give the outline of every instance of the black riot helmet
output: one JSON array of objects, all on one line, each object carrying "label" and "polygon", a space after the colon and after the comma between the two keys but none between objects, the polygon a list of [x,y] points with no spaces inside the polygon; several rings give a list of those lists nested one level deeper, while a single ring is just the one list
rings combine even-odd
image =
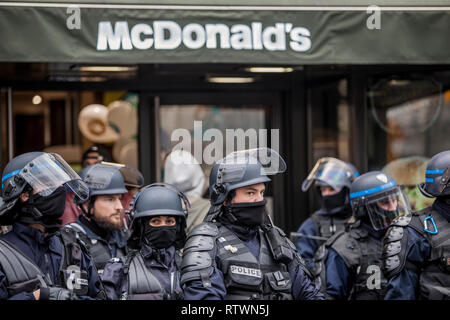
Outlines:
[{"label": "black riot helmet", "polygon": [[368,217],[372,226],[376,230],[382,230],[387,228],[395,218],[401,216],[407,216],[411,215],[411,211],[407,196],[404,192],[402,187],[397,185],[395,180],[388,175],[380,171],[371,171],[360,176],[350,185],[350,197],[353,214],[356,218],[361,219]]},{"label": "black riot helmet", "polygon": [[68,190],[71,190],[75,195],[81,199],[87,199],[89,196],[89,188],[81,179],[79,175],[74,171],[60,155],[54,153],[36,152],[28,152],[20,155],[12,159],[6,166],[3,172],[2,179],[2,188],[1,192],[2,198],[2,208],[0,208],[0,218],[13,208],[19,198],[20,194],[24,192],[32,192],[44,197],[48,197],[56,190],[63,186]]},{"label": "black riot helmet", "polygon": [[190,204],[188,199],[185,194],[174,185],[166,183],[154,183],[145,187],[135,195],[130,205],[131,209],[129,213],[131,217],[131,224],[130,228],[132,232],[128,242],[131,247],[138,248],[142,242],[143,230],[144,229],[143,222],[154,216],[174,216],[177,221],[177,245],[180,249],[184,244],[185,236],[186,221]]},{"label": "black riot helmet", "polygon": [[[118,167],[113,165],[103,164],[97,164],[91,165],[83,169],[80,173],[80,175],[84,182],[89,186],[90,192],[90,198],[100,195],[124,194],[128,192],[125,186],[124,180],[122,175]],[[74,198],[74,202],[79,205],[85,202],[90,199],[80,199],[75,196]]]},{"label": "black riot helmet", "polygon": [[213,188],[215,184],[217,179],[217,175],[220,164],[218,163],[216,163],[212,168],[210,173],[209,180],[209,194],[210,200],[212,203],[211,195],[212,197],[213,192]]},{"label": "black riot helmet", "polygon": [[220,205],[225,201],[229,193],[235,189],[260,183],[265,183],[272,180],[267,175],[272,175],[286,171],[286,164],[282,157],[274,150],[269,148],[260,148],[244,150],[231,153],[217,162],[218,166],[216,180],[212,188],[211,199],[212,205]]},{"label": "black riot helmet", "polygon": [[433,156],[429,161],[426,168],[425,175],[425,182],[419,183],[419,188],[423,195],[430,198],[437,197],[446,196],[450,195],[450,151],[443,151]]}]

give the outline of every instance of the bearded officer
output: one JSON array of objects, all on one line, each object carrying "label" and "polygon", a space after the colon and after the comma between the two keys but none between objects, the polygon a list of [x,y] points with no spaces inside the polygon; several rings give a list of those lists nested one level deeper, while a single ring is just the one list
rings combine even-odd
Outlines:
[{"label": "bearded officer", "polygon": [[411,218],[396,221],[388,231],[384,240],[384,272],[389,281],[387,287],[386,299],[399,300],[450,300],[450,294],[450,155],[450,151],[444,151],[433,156],[428,163],[425,173],[425,182],[419,185],[420,190],[426,197],[436,198],[431,207],[426,208],[418,212],[414,212]]},{"label": "bearded officer", "polygon": [[350,204],[349,195],[350,185],[359,174],[353,165],[335,158],[327,157],[318,160],[306,179],[302,182],[302,191],[305,192],[314,184],[321,200],[321,208],[313,213],[310,218],[303,222],[296,233],[291,233],[291,238],[297,238],[296,245],[299,251],[306,262],[311,271],[313,267],[313,259],[318,247],[334,234],[345,229],[345,224],[351,216],[352,212]]},{"label": "bearded officer", "polygon": [[317,285],[321,285],[322,290],[326,295],[327,299],[334,300],[350,299],[355,300],[383,300],[385,295],[387,282],[382,272],[382,239],[391,223],[398,217],[407,217],[411,214],[408,200],[402,188],[389,176],[379,171],[372,171],[359,176],[350,186],[350,197],[354,221],[347,226],[346,230],[335,234],[316,252],[313,274]]},{"label": "bearded officer", "polygon": [[112,165],[102,164],[94,164],[83,169],[81,173],[84,182],[86,182],[90,189],[90,195],[89,199],[80,199],[74,196],[74,200],[80,208],[82,213],[77,219],[77,221],[64,226],[64,228],[69,228],[75,231],[88,249],[100,276],[106,264],[111,258],[124,256],[126,253],[126,240],[124,235],[121,231],[123,223],[124,212],[121,201],[124,194],[128,192],[125,186],[123,177],[118,167]]},{"label": "bearded officer", "polygon": [[233,153],[218,162],[217,178],[212,189],[211,199],[213,206],[202,224],[198,225],[190,232],[184,249],[181,270],[181,283],[187,300],[215,299],[254,300],[311,299],[323,299],[322,295],[312,282],[308,271],[295,247],[281,230],[271,223],[263,224],[266,216],[264,194],[266,185],[270,180],[267,175],[285,171],[286,166],[283,159],[272,149],[253,149]]},{"label": "bearded officer", "polygon": [[66,190],[70,190],[81,199],[88,199],[89,188],[58,154],[39,152],[29,152],[13,158],[5,167],[2,178],[2,194],[0,212],[0,223],[12,224],[11,230],[0,238],[0,299],[31,300],[68,300],[105,298],[105,294],[96,270],[85,248],[78,240],[74,232],[59,230],[60,219],[64,210],[66,195]]}]

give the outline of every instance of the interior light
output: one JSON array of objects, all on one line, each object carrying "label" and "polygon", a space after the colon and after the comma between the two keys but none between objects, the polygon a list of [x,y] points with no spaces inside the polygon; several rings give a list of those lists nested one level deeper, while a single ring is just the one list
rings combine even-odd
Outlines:
[{"label": "interior light", "polygon": [[83,66],[78,70],[82,71],[95,72],[119,72],[134,71],[138,68],[137,67],[119,66]]},{"label": "interior light", "polygon": [[42,101],[42,97],[38,95],[35,95],[34,97],[33,95],[32,102],[35,106],[36,105],[40,104]]},{"label": "interior light", "polygon": [[256,80],[252,77],[208,77],[207,80],[208,82],[215,83],[251,83],[255,81]]},{"label": "interior light", "polygon": [[255,73],[284,73],[293,72],[294,70],[293,68],[289,67],[249,67],[244,69],[246,70],[244,71]]}]

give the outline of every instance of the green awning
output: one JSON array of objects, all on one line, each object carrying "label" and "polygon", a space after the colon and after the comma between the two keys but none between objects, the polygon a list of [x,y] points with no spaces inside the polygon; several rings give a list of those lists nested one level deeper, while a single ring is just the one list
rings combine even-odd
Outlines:
[{"label": "green awning", "polygon": [[117,0],[101,1],[21,1],[0,2],[0,62],[61,62],[94,63],[204,63],[303,64],[450,64],[450,44],[448,40],[450,28],[450,5],[444,1],[432,1],[423,6],[417,1],[370,1],[375,7],[370,8],[367,2],[354,0],[343,5],[331,0],[325,5],[317,5],[318,1],[309,0],[299,1],[288,0],[282,1],[230,0],[150,1],[140,0],[129,2]]}]

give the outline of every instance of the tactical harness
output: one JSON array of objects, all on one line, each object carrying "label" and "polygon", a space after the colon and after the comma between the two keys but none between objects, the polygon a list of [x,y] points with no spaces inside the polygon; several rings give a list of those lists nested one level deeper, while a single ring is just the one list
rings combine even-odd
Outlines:
[{"label": "tactical harness", "polygon": [[[181,270],[181,284],[200,279],[204,287],[212,287],[210,278],[216,267],[224,274],[224,283],[227,293],[225,299],[230,300],[257,299],[272,300],[292,300],[292,283],[288,269],[300,266],[309,277],[310,275],[303,260],[297,253],[289,260],[280,261],[274,258],[274,252],[285,253],[285,250],[273,251],[274,245],[269,243],[272,236],[265,238],[270,230],[259,229],[260,249],[258,259],[252,254],[244,242],[237,237],[233,232],[218,222],[204,222],[195,227],[189,235],[184,249]],[[287,239],[285,234],[279,228],[273,227],[283,240],[285,248],[296,251],[294,244]],[[216,265],[216,255],[220,263]]]},{"label": "tactical harness", "polygon": [[[80,296],[88,294],[88,275],[86,271],[81,269],[82,251],[86,252],[86,249],[77,240],[75,233],[69,229],[66,229],[62,232],[58,232],[59,238],[61,239],[63,248],[62,253],[61,262],[57,278],[54,284],[49,275],[42,272],[38,266],[19,249],[13,244],[4,239],[0,239],[0,264],[7,280],[7,289],[10,296],[23,292],[32,292],[42,287],[58,287],[68,289]],[[103,298],[104,291],[100,291],[98,298]],[[44,258],[48,259],[47,254]]]},{"label": "tactical harness", "polygon": [[[321,215],[315,213],[311,215],[311,218],[315,223],[317,227],[318,235],[325,238],[329,238],[333,235],[344,230],[345,230],[345,226],[347,218],[344,219],[331,216],[327,216]],[[319,247],[326,241],[316,239],[317,245]]]},{"label": "tactical harness", "polygon": [[[89,238],[86,231],[83,226],[75,222],[64,226],[63,229],[70,228],[76,231],[77,235],[84,244],[88,250],[92,258],[98,273],[101,275],[106,264],[112,257],[109,247],[109,243],[102,239],[93,239]],[[124,249],[117,247],[116,250],[116,256],[121,257],[125,255]]]},{"label": "tactical harness", "polygon": [[[414,212],[412,217],[400,217],[395,220],[389,229],[384,239],[383,260],[383,271],[388,278],[392,278],[406,268],[414,272],[420,276],[419,284],[420,290],[420,299],[435,300],[446,300],[450,299],[450,223],[431,207],[428,207],[418,212]],[[421,266],[407,260],[408,238],[407,226],[411,227],[427,240],[430,245],[431,251],[429,256],[424,265]],[[429,228],[425,223],[428,217],[432,217],[435,222],[434,231],[430,233],[424,230]]]},{"label": "tactical harness", "polygon": [[[159,280],[147,267],[139,250],[133,250],[125,257],[120,258],[124,266],[123,271],[125,277],[127,277],[127,291],[122,293],[120,300],[179,300],[183,299],[183,295],[181,289],[176,287],[176,282],[178,278],[178,271],[172,274],[173,281],[172,282],[171,293],[166,292]],[[175,252],[175,260],[176,270],[179,270],[181,263],[181,253],[178,251]],[[119,258],[115,258],[114,261],[119,261]]]},{"label": "tactical harness", "polygon": [[346,266],[350,271],[355,273],[353,284],[348,297],[349,300],[382,300],[386,292],[386,286],[387,282],[381,271],[382,265],[382,243],[369,235],[368,231],[362,228],[360,220],[348,225],[348,231],[342,231],[335,234],[323,245],[317,251],[314,258],[314,268],[312,272],[314,277],[315,284],[321,288],[321,292],[325,295],[327,299],[335,299],[326,293],[326,272],[325,261],[328,255],[328,249],[331,248],[335,250],[345,262]]}]

